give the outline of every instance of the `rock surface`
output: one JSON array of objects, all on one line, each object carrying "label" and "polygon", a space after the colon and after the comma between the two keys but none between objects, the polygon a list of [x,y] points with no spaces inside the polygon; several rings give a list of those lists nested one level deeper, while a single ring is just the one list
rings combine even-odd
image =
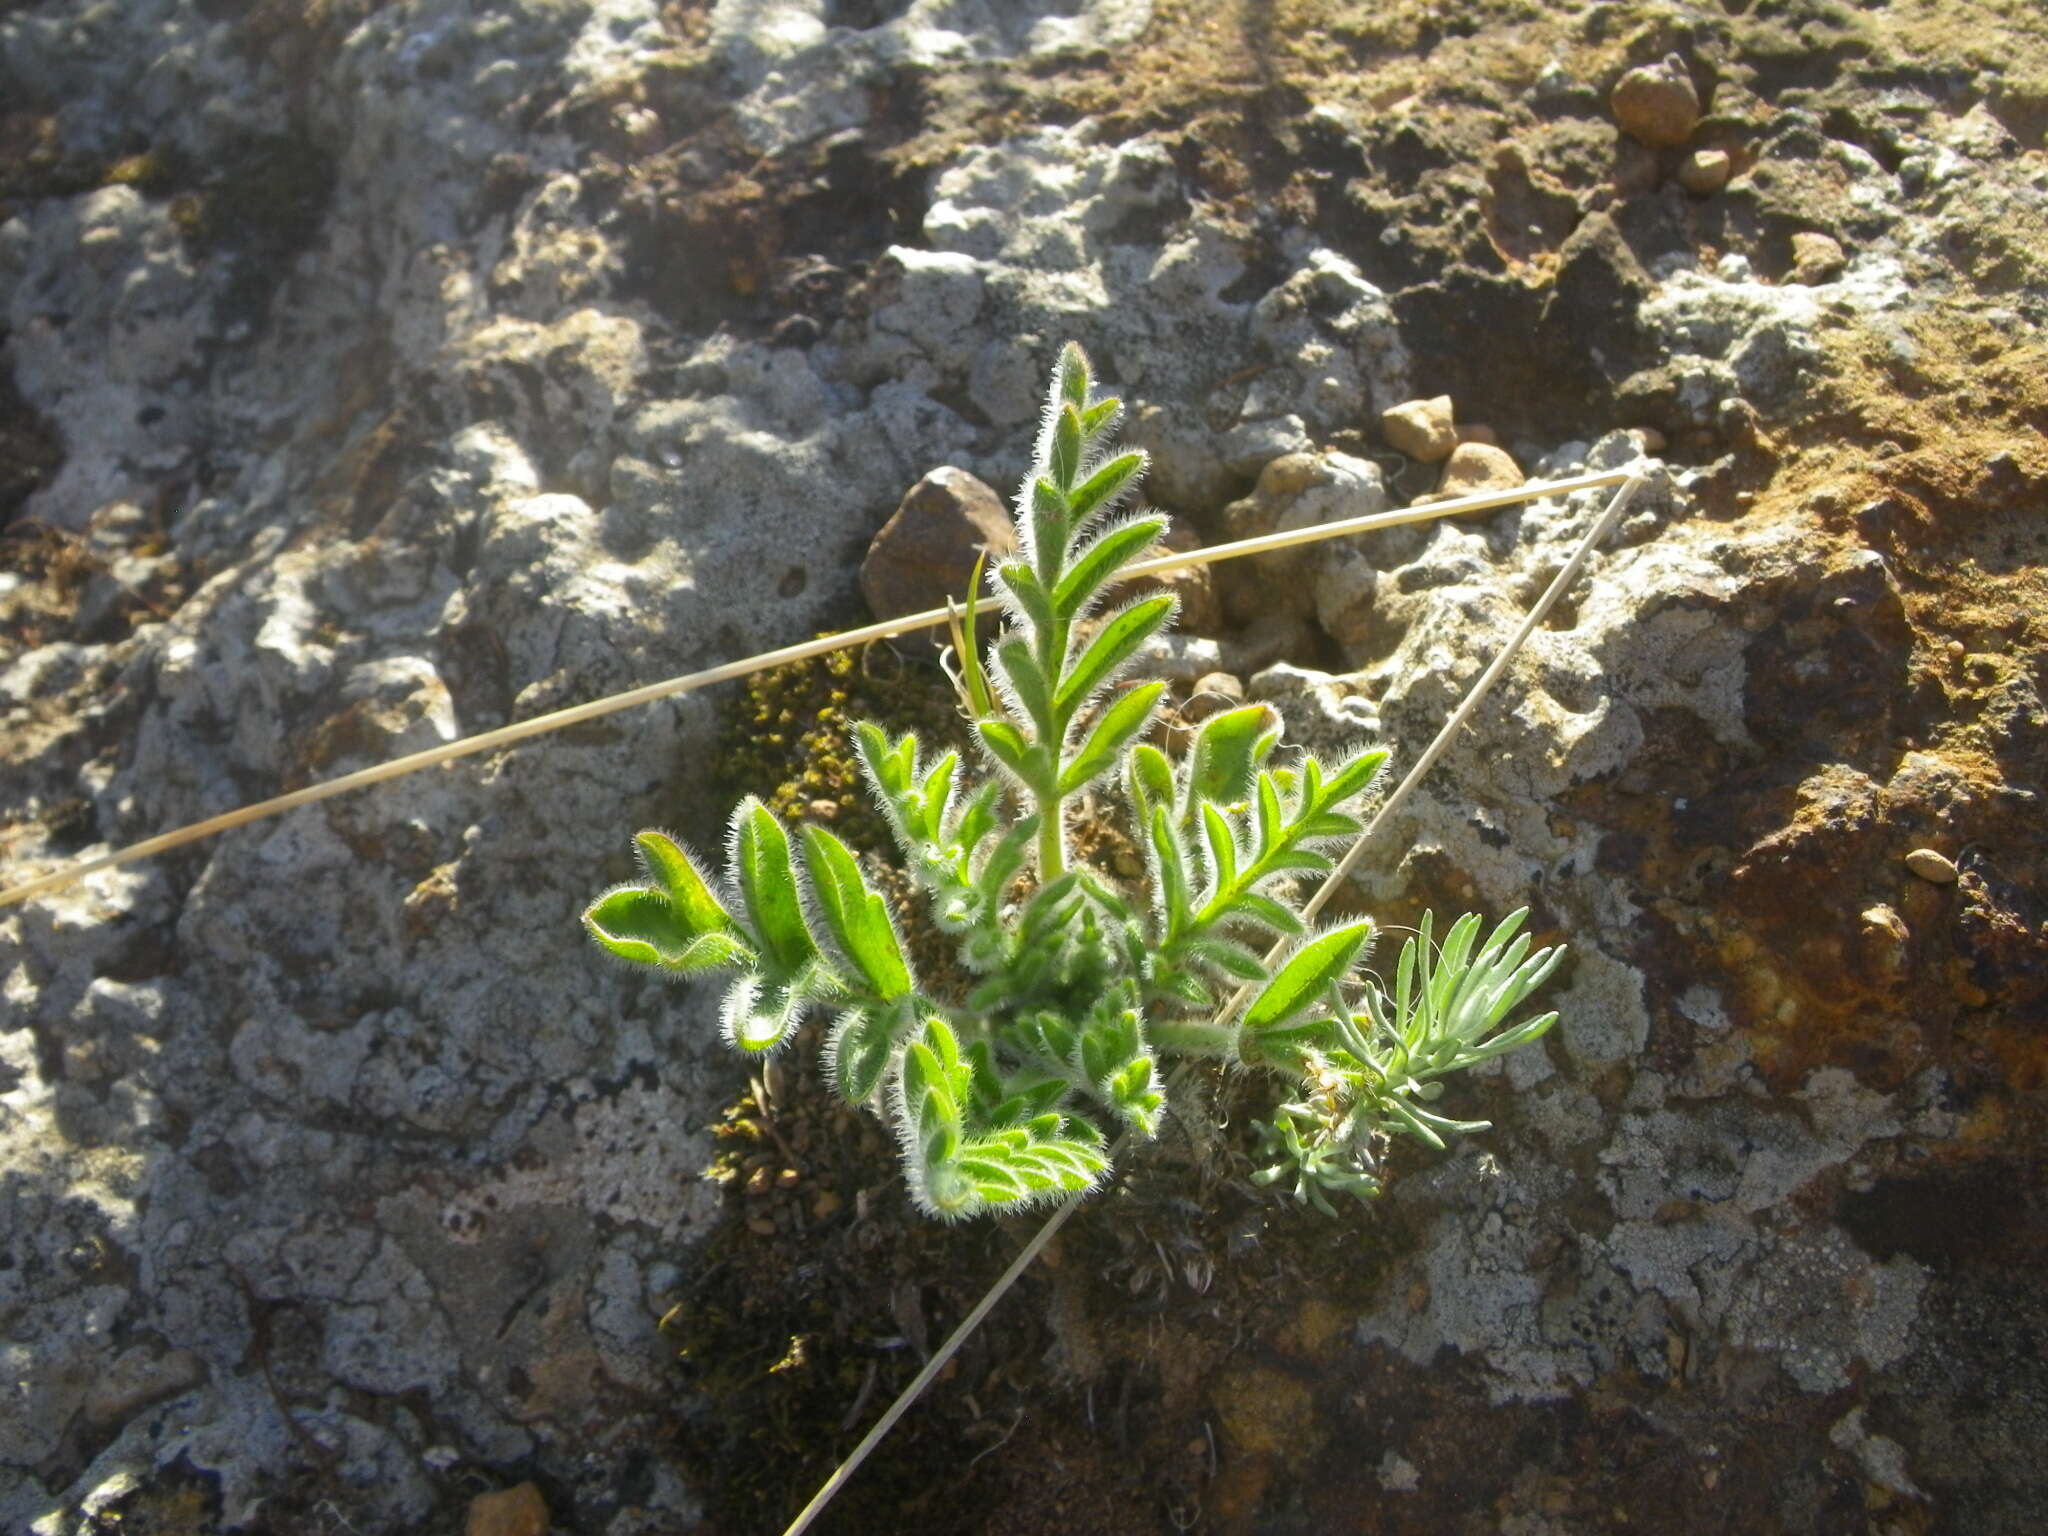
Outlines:
[{"label": "rock surface", "polygon": [[[0,882],[407,751],[851,622],[862,554],[909,486],[942,463],[1008,491],[1025,463],[1045,364],[1067,336],[1088,345],[1157,464],[1146,494],[1206,540],[1382,509],[1431,488],[1378,449],[1382,412],[1441,395],[1539,477],[1666,456],[1619,535],[1400,816],[1348,900],[1383,919],[1523,905],[1577,957],[1548,997],[1564,1022],[1459,1103],[1497,1126],[1450,1160],[1407,1159],[1347,1245],[1225,1178],[1102,1202],[1021,1308],[1051,1329],[977,1365],[904,1455],[972,1462],[934,1526],[1047,1528],[1108,1506],[1150,1527],[1341,1529],[1368,1502],[1401,1528],[1686,1528],[1703,1506],[1732,1528],[2032,1529],[2047,1498],[2042,1441],[2048,963],[2040,798],[2048,792],[2048,366],[2048,23],[2025,6],[1469,6],[1315,4],[1282,29],[1251,6],[507,2],[41,4],[0,9]],[[0,1529],[456,1530],[478,1489],[535,1480],[557,1529],[621,1536],[685,1529],[731,1503],[745,1470],[671,1449],[758,1408],[765,1354],[742,1386],[687,1377],[657,1329],[715,1244],[771,1217],[699,1178],[744,1072],[718,1049],[710,999],[597,966],[573,919],[650,822],[716,840],[714,704],[699,694],[299,810],[0,912],[0,1382]],[[1379,740],[1410,762],[1595,515],[1596,494],[1285,554],[1218,574],[1227,633],[1173,642],[1180,677],[1230,670],[1310,741]],[[781,1328],[823,1463],[871,1365],[886,1383],[945,1289],[900,1288],[851,1339]],[[800,1259],[761,1283],[806,1295],[840,1254],[907,1243],[888,1182],[792,1191]],[[1645,70],[1661,113],[1614,112],[1604,93]],[[1731,172],[1712,197],[1678,178],[1687,146]],[[1106,1457],[1087,1405],[1113,1404],[1132,1449]],[[772,1468],[781,1497],[817,1474],[798,1449]],[[1842,264],[1801,268],[1799,236],[1833,241]],[[847,1369],[806,1379],[797,1339]]]}]

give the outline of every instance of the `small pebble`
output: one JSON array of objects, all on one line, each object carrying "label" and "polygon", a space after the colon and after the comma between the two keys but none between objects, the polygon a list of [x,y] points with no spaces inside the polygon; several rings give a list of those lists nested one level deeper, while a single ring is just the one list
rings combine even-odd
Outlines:
[{"label": "small pebble", "polygon": [[1453,497],[1498,489],[1510,489],[1524,484],[1525,476],[1513,457],[1505,449],[1478,443],[1461,444],[1446,461],[1437,490],[1439,496]]},{"label": "small pebble", "polygon": [[1811,286],[1824,283],[1839,275],[1846,265],[1846,256],[1840,244],[1830,236],[1814,232],[1799,232],[1791,237],[1793,257],[1791,281]]},{"label": "small pebble", "polygon": [[464,1524],[464,1536],[546,1536],[551,1521],[544,1497],[533,1482],[525,1482],[508,1489],[478,1495],[470,1501]]},{"label": "small pebble", "polygon": [[1907,869],[1924,880],[1941,885],[1954,884],[1958,878],[1957,866],[1946,856],[1931,848],[1920,848],[1907,853],[1904,861]]},{"label": "small pebble", "polygon": [[819,1192],[812,1202],[811,1213],[814,1220],[823,1221],[835,1215],[842,1207],[844,1202],[836,1192],[829,1190]]},{"label": "small pebble", "polygon": [[1389,446],[1411,458],[1428,464],[1447,458],[1457,444],[1457,434],[1453,421],[1453,405],[1448,394],[1429,399],[1409,401],[1382,412],[1382,429]]},{"label": "small pebble", "polygon": [[757,1236],[767,1237],[775,1235],[777,1228],[773,1219],[765,1215],[757,1215],[748,1218],[746,1224],[750,1232]]},{"label": "small pebble", "polygon": [[1455,430],[1459,445],[1474,443],[1496,447],[1501,446],[1500,438],[1496,430],[1488,424],[1459,424]]},{"label": "small pebble", "polygon": [[1609,104],[1620,127],[1637,140],[1653,147],[1669,147],[1684,143],[1700,116],[1700,100],[1683,60],[1674,53],[1656,65],[1629,70],[1616,85]]},{"label": "small pebble", "polygon": [[1690,153],[1679,167],[1677,178],[1684,189],[1697,196],[1707,196],[1719,191],[1727,185],[1732,169],[1731,157],[1724,150],[1702,149]]},{"label": "small pebble", "polygon": [[1228,672],[1216,671],[1202,675],[1194,684],[1187,702],[1180,709],[1181,717],[1190,723],[1196,723],[1241,704],[1246,697],[1243,682]]},{"label": "small pebble", "polygon": [[783,1189],[790,1189],[796,1187],[800,1180],[799,1171],[793,1168],[784,1168],[776,1174],[775,1182],[777,1187]]}]

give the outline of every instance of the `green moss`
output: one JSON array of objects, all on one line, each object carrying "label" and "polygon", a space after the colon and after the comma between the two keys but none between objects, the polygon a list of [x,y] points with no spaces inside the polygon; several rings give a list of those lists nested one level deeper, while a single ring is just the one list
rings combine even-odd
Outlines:
[{"label": "green moss", "polygon": [[953,747],[968,751],[968,736],[949,681],[933,665],[905,660],[887,645],[875,644],[765,671],[750,678],[727,709],[722,744],[720,789],[734,799],[753,792],[786,821],[827,821],[852,847],[893,857],[894,847],[884,820],[865,790],[852,737],[853,725],[873,719],[893,733],[915,730],[931,752]]},{"label": "green moss", "polygon": [[104,172],[103,181],[105,185],[131,186],[144,193],[158,193],[167,189],[174,181],[174,170],[168,156],[155,149],[118,158]]}]

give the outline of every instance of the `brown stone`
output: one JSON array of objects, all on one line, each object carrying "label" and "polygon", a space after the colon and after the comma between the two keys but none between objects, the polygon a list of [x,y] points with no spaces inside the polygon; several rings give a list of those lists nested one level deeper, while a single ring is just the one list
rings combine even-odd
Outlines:
[{"label": "brown stone", "polygon": [[463,1536],[547,1536],[550,1518],[546,1503],[538,1487],[531,1481],[508,1489],[478,1495],[469,1503]]},{"label": "brown stone", "polygon": [[1458,424],[1455,430],[1458,444],[1475,443],[1490,446],[1501,446],[1500,436],[1489,424]]},{"label": "brown stone", "polygon": [[1947,857],[1934,848],[1916,848],[1907,854],[1904,861],[1908,870],[1922,879],[1938,885],[1954,884],[1958,878],[1957,866]]},{"label": "brown stone", "polygon": [[1677,178],[1684,189],[1697,196],[1709,196],[1725,187],[1732,173],[1732,160],[1727,152],[1715,149],[1701,149],[1693,152],[1682,162],[1677,173]]},{"label": "brown stone", "polygon": [[1793,262],[1790,279],[1799,284],[1815,285],[1829,281],[1840,273],[1846,265],[1847,258],[1840,244],[1830,236],[1815,232],[1799,232],[1791,236]]},{"label": "brown stone", "polygon": [[1425,463],[1441,461],[1453,450],[1458,440],[1453,418],[1452,400],[1447,394],[1428,399],[1409,401],[1382,412],[1382,432],[1391,447],[1409,457]]},{"label": "brown stone", "polygon": [[1218,671],[1205,674],[1193,684],[1188,698],[1179,711],[1182,719],[1192,724],[1242,704],[1246,696],[1244,683],[1234,674]]},{"label": "brown stone", "polygon": [[[964,598],[977,559],[986,551],[991,563],[1009,555],[1014,547],[1014,525],[1007,506],[993,489],[964,470],[949,466],[935,469],[914,485],[871,543],[861,569],[861,590],[876,618],[886,619],[944,606],[947,597]],[[943,629],[926,632],[934,649],[945,638]],[[916,643],[917,637],[907,635],[901,643]]]},{"label": "brown stone", "polygon": [[1445,463],[1436,493],[1438,497],[1454,497],[1492,490],[1514,488],[1524,483],[1525,477],[1517,463],[1506,450],[1486,444],[1473,443],[1460,445]]},{"label": "brown stone", "polygon": [[1630,70],[1617,83],[1609,102],[1619,126],[1632,137],[1651,147],[1672,147],[1684,143],[1700,117],[1700,101],[1684,61],[1672,54],[1658,64]]}]

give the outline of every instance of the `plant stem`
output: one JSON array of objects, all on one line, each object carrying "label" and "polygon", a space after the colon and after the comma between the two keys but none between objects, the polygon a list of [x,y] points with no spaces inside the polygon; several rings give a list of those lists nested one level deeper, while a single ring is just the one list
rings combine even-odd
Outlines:
[{"label": "plant stem", "polygon": [[1041,800],[1039,805],[1040,823],[1038,842],[1039,881],[1042,885],[1058,878],[1065,873],[1065,854],[1063,832],[1063,812],[1061,798],[1056,795],[1048,799]]}]

